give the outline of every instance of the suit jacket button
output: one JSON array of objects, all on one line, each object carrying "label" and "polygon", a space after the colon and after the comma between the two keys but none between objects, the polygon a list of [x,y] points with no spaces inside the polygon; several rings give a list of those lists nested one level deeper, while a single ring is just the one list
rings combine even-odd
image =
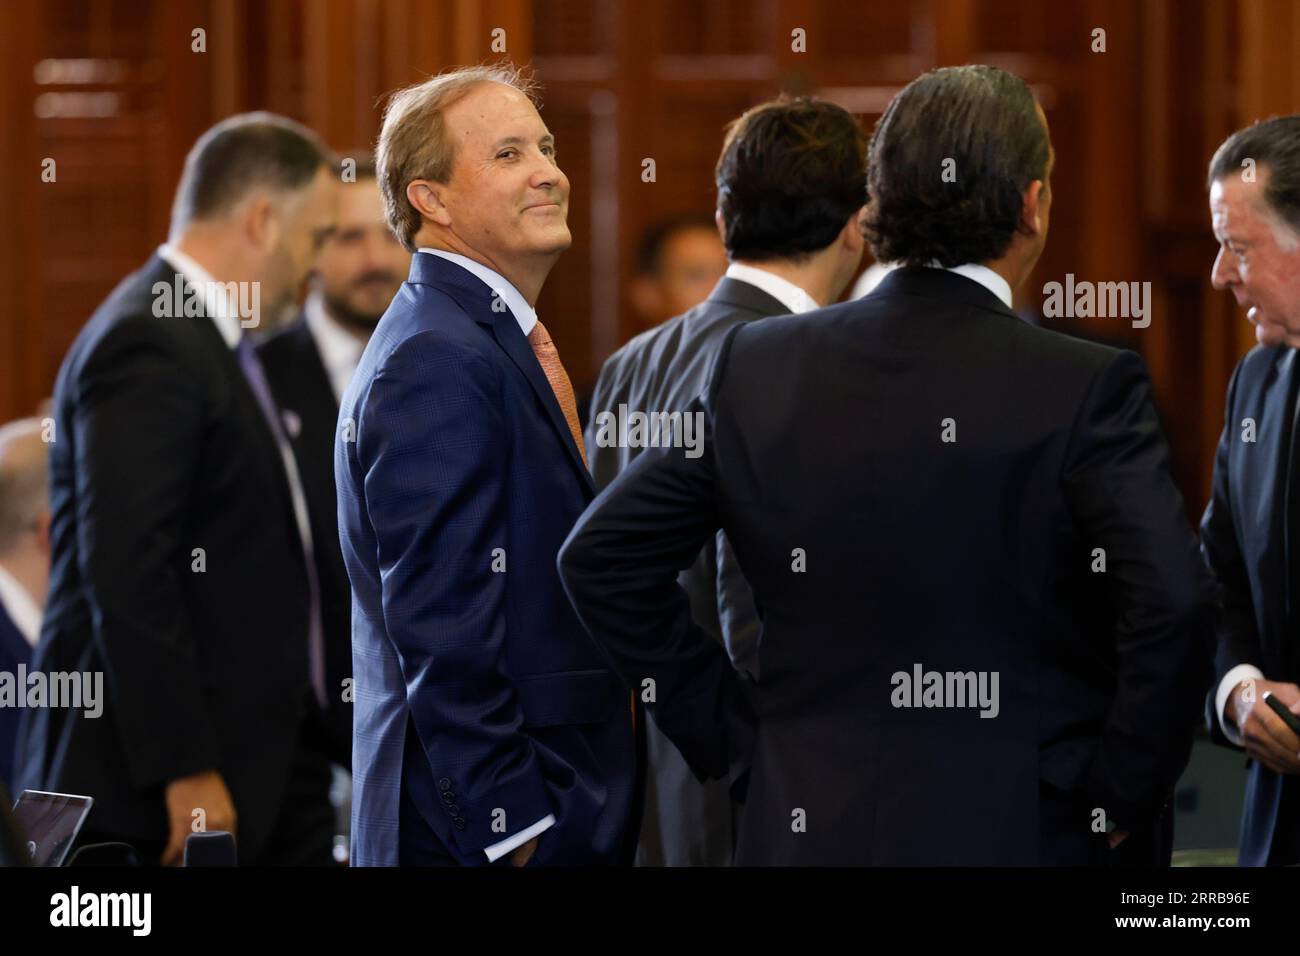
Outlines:
[{"label": "suit jacket button", "polygon": [[445,791],[449,790],[451,786],[451,781],[447,778],[443,777],[438,782],[438,786],[440,790]]},{"label": "suit jacket button", "polygon": [[443,792],[441,796],[445,803],[451,804],[456,799],[455,794],[451,791],[448,790]]},{"label": "suit jacket button", "polygon": [[457,816],[453,821],[454,826],[458,829],[461,830],[465,829],[466,823],[465,818]]},{"label": "suit jacket button", "polygon": [[459,817],[460,809],[457,805],[453,804],[447,807],[447,811],[455,817]]}]

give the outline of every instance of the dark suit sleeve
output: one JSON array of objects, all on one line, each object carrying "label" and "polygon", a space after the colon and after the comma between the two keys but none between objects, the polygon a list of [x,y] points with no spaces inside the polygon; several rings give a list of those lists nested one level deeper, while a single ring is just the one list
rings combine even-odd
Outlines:
[{"label": "dark suit sleeve", "polygon": [[[523,732],[517,693],[505,667],[507,589],[510,585],[507,522],[513,483],[527,479],[509,471],[503,398],[496,372],[485,358],[467,346],[427,333],[408,339],[376,374],[362,408],[357,434],[357,457],[364,479],[365,499],[377,542],[385,625],[401,662],[408,705],[434,777],[452,779],[466,829],[450,831],[462,853],[478,852],[543,819],[552,809],[534,744]],[[505,832],[491,830],[498,810],[504,811]]]},{"label": "dark suit sleeve", "polygon": [[1167,447],[1151,400],[1149,380],[1138,356],[1123,351],[1095,376],[1073,428],[1063,476],[1067,500],[1087,549],[1103,548],[1106,556],[1105,584],[1110,587],[1116,608],[1114,699],[1085,786],[1087,796],[1123,829],[1140,829],[1153,819],[1187,762],[1196,719],[1211,673],[1213,587],[1198,556],[1196,541],[1183,511],[1183,502],[1169,474]]},{"label": "dark suit sleeve", "polygon": [[[709,402],[697,398],[684,413],[704,415],[703,454],[691,460],[681,448],[649,448],[598,497],[579,520],[559,554],[559,571],[579,617],[630,685],[640,689],[647,678],[654,682],[655,700],[648,705],[658,727],[673,741],[700,780],[728,777],[738,797],[743,787],[753,720],[747,698],[723,648],[692,620],[688,595],[677,582],[678,573],[690,567],[719,524],[715,501],[713,435]],[[728,350],[725,344],[714,369],[723,368]]]},{"label": "dark suit sleeve", "polygon": [[1219,597],[1216,629],[1217,645],[1214,682],[1207,695],[1206,706],[1207,727],[1213,741],[1231,747],[1221,728],[1215,706],[1216,688],[1230,669],[1241,664],[1252,664],[1264,672],[1263,658],[1247,568],[1240,549],[1232,516],[1230,480],[1230,453],[1239,433],[1234,409],[1237,384],[1242,370],[1240,362],[1229,384],[1224,423],[1215,458],[1211,497],[1201,523],[1201,545],[1204,561],[1219,583]]},{"label": "dark suit sleeve", "polygon": [[105,666],[112,711],[132,783],[140,789],[218,766],[220,753],[204,702],[182,577],[191,572],[190,553],[205,542],[183,540],[199,459],[204,425],[199,380],[164,332],[148,319],[123,321],[103,337],[70,386],[76,389],[71,415],[74,445],[79,568],[94,615],[94,638]]},{"label": "dark suit sleeve", "polygon": [[733,664],[752,679],[757,679],[757,664],[761,622],[752,591],[740,568],[735,553],[724,531],[718,531],[716,537],[716,586],[719,620],[724,641]]}]

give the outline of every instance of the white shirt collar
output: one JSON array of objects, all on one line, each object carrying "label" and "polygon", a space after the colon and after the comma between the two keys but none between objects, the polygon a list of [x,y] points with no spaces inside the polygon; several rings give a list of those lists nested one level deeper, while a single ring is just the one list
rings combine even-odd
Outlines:
[{"label": "white shirt collar", "polygon": [[336,397],[340,401],[347,386],[358,365],[366,343],[353,334],[330,314],[319,291],[313,290],[309,295],[304,305],[304,319],[316,346]]},{"label": "white shirt collar", "polygon": [[985,287],[1002,301],[1009,309],[1013,308],[1012,303],[1012,291],[1010,285],[1003,277],[984,265],[975,263],[967,263],[946,270],[963,276]]},{"label": "white shirt collar", "polygon": [[792,313],[797,314],[821,308],[819,303],[798,286],[779,276],[760,268],[740,263],[731,263],[725,273],[727,277],[744,281],[759,288],[781,302]]},{"label": "white shirt collar", "polygon": [[29,593],[4,567],[0,565],[0,607],[4,608],[11,620],[30,646],[34,647],[38,641],[42,618],[41,609]]},{"label": "white shirt collar", "polygon": [[421,247],[416,251],[434,255],[458,265],[470,272],[486,284],[495,294],[499,296],[512,313],[525,337],[530,334],[538,320],[536,312],[512,284],[497,272],[478,262],[462,255],[428,247]]},{"label": "white shirt collar", "polygon": [[209,272],[194,259],[169,244],[158,246],[157,254],[190,284],[202,293],[205,314],[213,321],[229,348],[234,349],[238,346],[243,332],[237,309],[232,309],[228,304],[223,285],[215,280]]}]

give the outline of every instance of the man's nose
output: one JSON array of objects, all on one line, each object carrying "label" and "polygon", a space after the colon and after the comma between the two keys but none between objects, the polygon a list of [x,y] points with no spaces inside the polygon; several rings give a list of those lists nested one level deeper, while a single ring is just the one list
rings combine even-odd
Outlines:
[{"label": "man's nose", "polygon": [[1229,262],[1231,255],[1227,250],[1221,247],[1214,261],[1211,277],[1212,285],[1215,289],[1222,290],[1228,287],[1236,278],[1235,266]]}]

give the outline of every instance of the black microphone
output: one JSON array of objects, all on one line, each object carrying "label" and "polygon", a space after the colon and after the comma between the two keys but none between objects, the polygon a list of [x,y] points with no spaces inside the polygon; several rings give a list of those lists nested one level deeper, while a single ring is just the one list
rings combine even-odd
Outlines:
[{"label": "black microphone", "polygon": [[237,865],[237,855],[235,839],[232,833],[225,831],[190,833],[186,840],[183,866],[188,867],[233,867]]}]

